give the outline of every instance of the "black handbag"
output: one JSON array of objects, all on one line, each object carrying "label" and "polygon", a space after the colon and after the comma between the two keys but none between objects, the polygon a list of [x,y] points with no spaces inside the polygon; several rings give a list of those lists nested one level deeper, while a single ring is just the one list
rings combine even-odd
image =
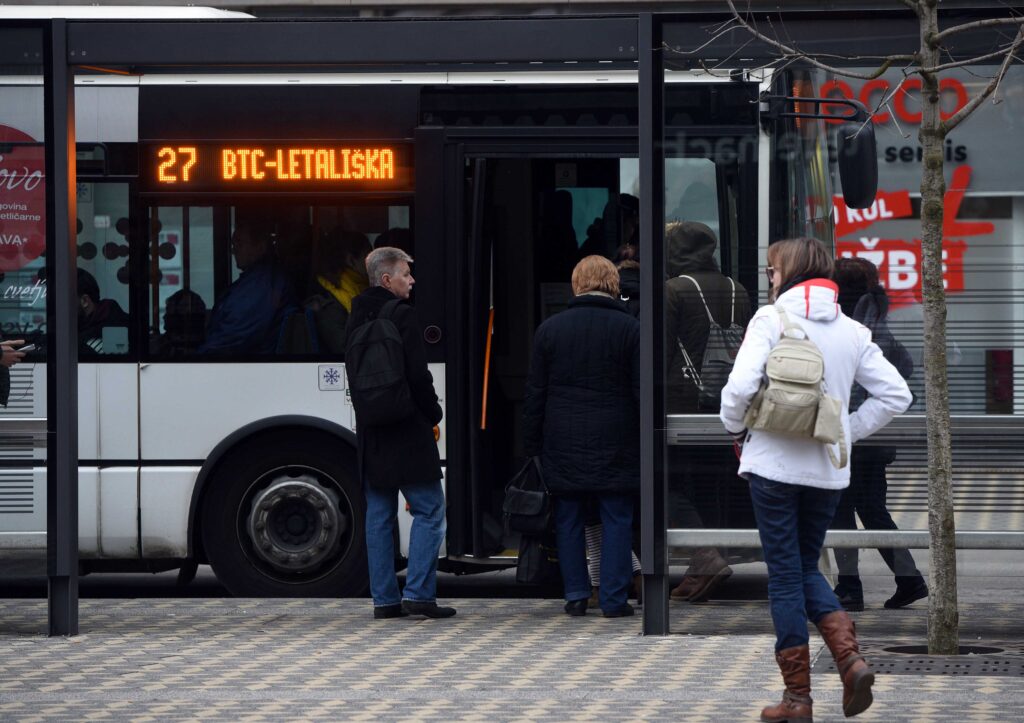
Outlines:
[{"label": "black handbag", "polygon": [[516,574],[516,582],[522,584],[549,584],[556,583],[561,579],[556,547],[547,537],[533,537],[524,535],[520,541],[519,551]]},{"label": "black handbag", "polygon": [[528,535],[539,535],[549,529],[552,516],[552,505],[549,493],[543,481],[539,459],[532,456],[506,486],[503,507],[506,534],[518,533]]}]

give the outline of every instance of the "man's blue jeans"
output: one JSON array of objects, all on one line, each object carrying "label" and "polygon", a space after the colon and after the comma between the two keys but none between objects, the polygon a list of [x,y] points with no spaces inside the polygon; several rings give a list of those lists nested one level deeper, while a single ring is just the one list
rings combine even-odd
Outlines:
[{"label": "man's blue jeans", "polygon": [[837,599],[818,567],[821,548],[841,495],[842,490],[828,490],[799,485],[775,482],[752,474],[749,478],[752,501],[769,575],[769,596],[771,613],[777,637],[776,651],[808,644],[807,620],[817,623],[826,614],[842,609]]},{"label": "man's blue jeans", "polygon": [[366,541],[371,593],[375,607],[398,604],[402,599],[421,602],[432,602],[436,600],[436,574],[439,548],[446,534],[445,501],[441,481],[403,486],[401,491],[409,505],[413,520],[410,535],[409,556],[404,594],[399,591],[395,568],[394,533],[397,520],[398,489],[375,489],[363,484],[367,504],[366,523]]},{"label": "man's blue jeans", "polygon": [[[595,493],[591,496],[598,502],[603,530],[599,603],[602,610],[608,612],[623,608],[627,603],[628,588],[631,581],[632,565],[631,561],[633,498],[629,494]],[[565,599],[569,601],[589,598],[592,593],[586,559],[584,524],[586,496],[554,496],[557,547],[561,573],[563,578]]]}]

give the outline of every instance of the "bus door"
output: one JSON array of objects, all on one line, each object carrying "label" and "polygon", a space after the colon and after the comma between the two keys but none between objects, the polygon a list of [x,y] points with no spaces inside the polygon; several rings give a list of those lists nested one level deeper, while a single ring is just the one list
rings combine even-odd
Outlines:
[{"label": "bus door", "polygon": [[449,172],[457,173],[462,196],[454,245],[448,251],[457,262],[449,266],[459,288],[456,325],[464,338],[449,348],[455,350],[448,367],[449,425],[450,553],[484,558],[514,552],[517,542],[503,535],[501,506],[506,482],[525,460],[522,435],[522,411],[535,329],[542,321],[565,309],[572,296],[570,280],[573,267],[581,257],[595,253],[612,259],[623,244],[638,244],[637,158],[634,143],[619,139],[585,144],[570,141],[522,143],[462,148],[450,157]]},{"label": "bus door", "polygon": [[[525,460],[522,435],[522,413],[534,333],[540,322],[566,309],[572,294],[570,280],[573,267],[582,257],[597,253],[629,268],[631,251],[622,247],[638,244],[639,166],[634,147],[623,139],[575,147],[565,141],[546,146],[533,143],[525,153],[522,144],[479,148],[467,147],[451,157],[463,189],[454,257],[452,286],[462,277],[459,324],[465,335],[449,365],[449,409],[453,419],[458,409],[461,436],[449,425],[449,484],[465,485],[465,494],[452,495],[450,551],[480,557],[514,553],[517,541],[503,535],[501,506],[506,482]],[[750,289],[757,289],[757,155],[735,153],[756,138],[756,128],[741,133],[688,135],[686,143],[671,146],[666,163],[666,223],[682,220],[700,221],[720,238],[715,260],[723,272]],[[745,525],[747,510],[733,510],[736,501],[720,494],[708,503],[724,508],[717,521],[733,520]],[[638,267],[635,292],[629,288],[630,271],[623,272],[623,298],[638,309]]]}]

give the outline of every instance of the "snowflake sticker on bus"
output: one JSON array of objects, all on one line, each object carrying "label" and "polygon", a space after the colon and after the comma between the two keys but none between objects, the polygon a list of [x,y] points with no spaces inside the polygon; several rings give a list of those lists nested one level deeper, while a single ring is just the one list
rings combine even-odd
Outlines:
[{"label": "snowflake sticker on bus", "polygon": [[320,391],[345,391],[345,377],[341,365],[328,364],[330,365],[319,365],[319,369],[318,374]]}]

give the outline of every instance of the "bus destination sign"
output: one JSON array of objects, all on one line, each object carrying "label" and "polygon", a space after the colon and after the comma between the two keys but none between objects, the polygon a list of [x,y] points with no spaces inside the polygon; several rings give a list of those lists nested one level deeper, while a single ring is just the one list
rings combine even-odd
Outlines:
[{"label": "bus destination sign", "polygon": [[143,147],[145,190],[168,192],[288,192],[398,191],[411,189],[412,174],[408,146],[397,144],[380,145],[369,142],[227,143],[164,142],[147,144]]}]

